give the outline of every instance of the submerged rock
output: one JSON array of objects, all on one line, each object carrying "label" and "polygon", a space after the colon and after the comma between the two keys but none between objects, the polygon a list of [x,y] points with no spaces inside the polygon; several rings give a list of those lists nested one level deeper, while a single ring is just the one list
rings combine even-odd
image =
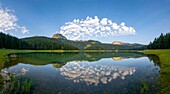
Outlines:
[{"label": "submerged rock", "polygon": [[9,56],[10,58],[14,58],[19,57],[15,54],[10,54]]}]

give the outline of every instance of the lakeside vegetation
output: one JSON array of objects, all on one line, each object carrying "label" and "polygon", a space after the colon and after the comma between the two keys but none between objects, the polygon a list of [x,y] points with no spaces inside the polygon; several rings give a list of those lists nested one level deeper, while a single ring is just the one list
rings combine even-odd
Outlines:
[{"label": "lakeside vegetation", "polygon": [[18,77],[16,75],[8,73],[9,74],[4,74],[2,75],[1,73],[0,78],[0,94],[31,94],[32,86],[33,88],[33,83],[31,79]]},{"label": "lakeside vegetation", "polygon": [[151,50],[145,50],[144,53],[147,54],[153,54],[158,56],[160,61],[159,63],[160,69],[161,67],[160,74],[160,78],[159,83],[161,92],[160,90],[160,93],[163,94],[170,94],[170,85],[169,87],[170,79],[170,55],[169,57],[170,53],[170,33],[166,33],[166,34],[161,33],[161,35],[157,38],[155,38],[153,42],[149,42],[151,43],[146,47]]},{"label": "lakeside vegetation", "polygon": [[163,49],[159,50],[145,50],[144,53],[147,54],[154,54],[158,56],[160,60],[160,69],[161,67],[160,74],[160,78],[159,83],[161,92],[160,90],[160,93],[163,94],[170,94],[170,85],[169,87],[170,79],[170,56],[169,58],[170,53],[170,49],[161,50]]},{"label": "lakeside vegetation", "polygon": [[166,33],[166,34],[161,33],[161,35],[157,38],[155,38],[153,42],[149,42],[151,43],[146,47],[149,49],[170,49],[170,33]]}]

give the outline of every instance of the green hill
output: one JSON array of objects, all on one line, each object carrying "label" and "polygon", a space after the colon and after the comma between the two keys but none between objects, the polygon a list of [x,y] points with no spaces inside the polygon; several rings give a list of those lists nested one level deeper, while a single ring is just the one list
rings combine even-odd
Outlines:
[{"label": "green hill", "polygon": [[55,50],[59,49],[66,50],[78,50],[78,47],[74,46],[70,44],[64,43],[65,42],[61,39],[58,39],[50,38],[42,36],[33,36],[35,37],[31,37],[20,39],[23,41],[28,43],[29,47],[28,49],[41,50]]},{"label": "green hill", "polygon": [[[30,37],[21,39],[21,40],[26,42],[32,45],[34,49],[35,44],[36,45],[40,47],[39,48],[36,49],[44,49],[42,48],[41,48],[42,46],[47,45],[54,44],[59,45],[62,47],[58,47],[62,49],[63,49],[62,46],[63,46],[64,47],[71,46],[76,47],[81,50],[137,50],[144,49],[144,45],[140,44],[135,44],[137,43],[133,44],[127,43],[122,45],[118,45],[110,44],[102,43],[98,41],[92,40],[85,41],[81,40],[78,41],[68,40],[65,38],[52,38],[40,36],[35,36],[37,37]],[[68,49],[69,48],[64,48],[64,49]]]},{"label": "green hill", "polygon": [[82,40],[78,40],[74,41],[72,40],[68,40],[67,38],[60,34],[54,34],[52,38],[43,36],[36,36],[24,38],[20,39],[16,37],[12,36],[2,33],[0,33],[0,50],[1,48],[10,49],[22,49],[39,50],[138,50],[145,49],[146,47],[145,45],[137,44],[124,43],[120,45],[110,44],[106,43],[102,43],[98,41],[92,40],[86,40],[88,41]]}]

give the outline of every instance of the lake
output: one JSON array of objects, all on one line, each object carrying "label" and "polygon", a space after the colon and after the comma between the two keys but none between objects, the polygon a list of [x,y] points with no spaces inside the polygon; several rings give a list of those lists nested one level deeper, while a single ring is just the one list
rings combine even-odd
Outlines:
[{"label": "lake", "polygon": [[[74,53],[26,53],[10,54],[17,57],[9,57],[10,61],[4,64],[1,68],[1,74],[0,72],[1,77],[0,79],[8,79],[6,80],[12,79],[9,77],[15,77],[22,80],[24,79],[28,79],[32,81],[32,87],[30,93],[33,94],[143,94],[141,93],[149,94],[153,94],[159,91],[157,88],[158,87],[159,73],[160,69],[159,65],[159,61],[157,57],[152,55],[150,56],[140,53],[117,52],[103,53],[81,53],[76,52]],[[8,92],[10,87],[9,83],[1,83],[1,91]],[[6,75],[10,73],[10,76]]]}]

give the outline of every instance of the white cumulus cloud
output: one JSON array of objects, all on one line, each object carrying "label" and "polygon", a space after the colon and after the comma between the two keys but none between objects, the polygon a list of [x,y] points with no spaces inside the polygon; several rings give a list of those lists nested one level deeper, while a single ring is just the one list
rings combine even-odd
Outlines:
[{"label": "white cumulus cloud", "polygon": [[21,31],[22,33],[26,33],[30,31],[28,30],[27,29],[24,25],[22,28],[21,26]]},{"label": "white cumulus cloud", "polygon": [[17,31],[21,31],[22,33],[26,33],[30,31],[28,30],[27,29],[25,26],[22,26],[18,25],[17,21],[17,17],[12,13],[15,12],[9,9],[0,7],[0,32],[4,32],[12,30]]},{"label": "white cumulus cloud", "polygon": [[99,19],[96,15],[94,18],[88,16],[85,20],[81,19],[82,20],[78,19],[75,19],[71,22],[66,22],[65,25],[63,25],[60,29],[60,33],[67,37],[67,38],[72,40],[83,39],[89,39],[98,38],[109,37],[123,35],[135,34],[136,31],[135,30],[133,27],[130,27],[126,26],[125,22],[120,23],[120,25],[116,24],[118,23],[113,22],[110,20],[106,18]]}]

